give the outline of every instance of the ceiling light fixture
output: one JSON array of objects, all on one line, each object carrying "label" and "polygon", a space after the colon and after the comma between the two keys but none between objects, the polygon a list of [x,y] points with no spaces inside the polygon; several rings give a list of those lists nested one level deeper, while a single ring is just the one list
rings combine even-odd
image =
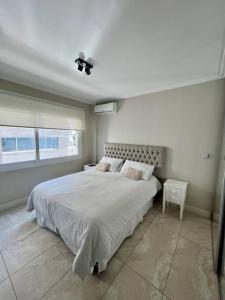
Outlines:
[{"label": "ceiling light fixture", "polygon": [[91,71],[90,71],[93,67],[93,65],[87,61],[86,61],[82,58],[77,58],[75,61],[75,63],[79,64],[78,65],[78,69],[81,73],[82,72],[84,67],[85,69],[85,71],[87,75],[90,75],[91,73]]}]

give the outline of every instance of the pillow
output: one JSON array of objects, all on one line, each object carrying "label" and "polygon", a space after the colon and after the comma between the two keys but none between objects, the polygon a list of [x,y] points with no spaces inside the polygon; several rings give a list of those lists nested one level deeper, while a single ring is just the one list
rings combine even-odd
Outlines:
[{"label": "pillow", "polygon": [[96,170],[100,171],[105,172],[109,170],[110,164],[102,161],[103,162],[101,162],[96,166]]},{"label": "pillow", "polygon": [[137,181],[142,179],[142,171],[131,167],[129,167],[126,169],[126,173],[124,175],[129,178]]},{"label": "pillow", "polygon": [[112,172],[119,172],[122,166],[123,162],[123,161],[124,160],[110,157],[104,157],[106,156],[102,157],[99,163],[104,162],[105,162],[109,164],[110,164],[109,168],[108,170]]},{"label": "pillow", "polygon": [[142,171],[142,179],[145,180],[149,180],[152,175],[153,172],[155,167],[154,166],[143,163],[127,160],[126,160],[120,172],[125,175],[127,171],[126,170],[130,167],[135,169],[138,170]]}]

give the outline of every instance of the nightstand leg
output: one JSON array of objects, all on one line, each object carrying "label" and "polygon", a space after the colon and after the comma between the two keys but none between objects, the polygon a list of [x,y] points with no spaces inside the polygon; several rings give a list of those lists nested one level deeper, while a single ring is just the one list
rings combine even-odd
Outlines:
[{"label": "nightstand leg", "polygon": [[184,204],[181,204],[180,209],[180,220],[184,219],[183,218],[183,216]]},{"label": "nightstand leg", "polygon": [[163,200],[163,215],[165,212],[166,201],[164,200]]}]

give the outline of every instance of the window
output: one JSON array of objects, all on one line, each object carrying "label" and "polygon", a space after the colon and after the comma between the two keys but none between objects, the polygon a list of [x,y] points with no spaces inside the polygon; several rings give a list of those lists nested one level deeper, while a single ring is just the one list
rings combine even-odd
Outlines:
[{"label": "window", "polygon": [[40,159],[45,159],[57,157],[63,157],[67,156],[78,155],[78,142],[77,138],[78,136],[74,130],[66,130],[46,129],[39,129],[39,141],[40,155]]},{"label": "window", "polygon": [[6,127],[1,126],[0,129],[0,164],[6,164],[20,162],[28,161],[32,161],[36,159],[35,133],[35,129],[31,128]]},{"label": "window", "polygon": [[25,128],[21,127],[12,127],[0,126],[0,166],[14,163],[29,162],[29,161],[36,162],[43,160],[49,159],[53,159],[78,155],[79,149],[79,131],[72,130],[46,129]]}]

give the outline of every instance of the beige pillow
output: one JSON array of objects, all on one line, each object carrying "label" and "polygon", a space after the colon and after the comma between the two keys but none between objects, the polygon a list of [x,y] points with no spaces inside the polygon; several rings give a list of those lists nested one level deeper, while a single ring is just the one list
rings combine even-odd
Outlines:
[{"label": "beige pillow", "polygon": [[125,174],[124,175],[129,178],[137,181],[142,179],[142,171],[140,170],[135,169],[131,167],[128,167],[126,170]]},{"label": "beige pillow", "polygon": [[105,172],[109,170],[110,164],[105,162],[101,162],[96,166],[96,170],[100,171]]}]

